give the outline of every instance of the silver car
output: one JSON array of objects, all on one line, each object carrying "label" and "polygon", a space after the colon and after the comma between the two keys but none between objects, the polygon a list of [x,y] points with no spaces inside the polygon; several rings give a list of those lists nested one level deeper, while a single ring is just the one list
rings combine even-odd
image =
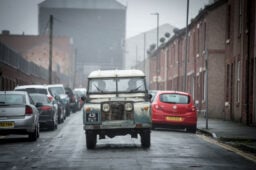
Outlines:
[{"label": "silver car", "polygon": [[36,141],[39,136],[39,112],[35,106],[27,92],[19,91],[0,91],[0,135],[19,134],[28,134],[29,140],[32,141]]}]

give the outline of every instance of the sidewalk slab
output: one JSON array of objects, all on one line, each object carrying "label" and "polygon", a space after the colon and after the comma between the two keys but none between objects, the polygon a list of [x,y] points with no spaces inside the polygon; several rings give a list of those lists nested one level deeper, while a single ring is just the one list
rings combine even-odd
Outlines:
[{"label": "sidewalk slab", "polygon": [[205,117],[201,116],[198,117],[197,126],[197,130],[202,133],[204,133],[216,139],[217,140],[228,143],[231,145],[236,146],[245,150],[249,151],[253,153],[256,153],[256,127],[251,127],[247,126],[244,124],[236,122],[231,121],[227,121],[219,119],[213,119],[209,118],[208,121],[208,128],[206,128],[206,121]]},{"label": "sidewalk slab", "polygon": [[244,139],[255,140],[256,142],[256,128],[247,126],[245,124],[229,121],[227,121],[219,119],[208,119],[208,129],[206,129],[206,120],[204,117],[200,116],[198,118],[197,127],[199,131],[204,131],[209,133],[213,135],[213,137],[217,138],[228,139]]}]

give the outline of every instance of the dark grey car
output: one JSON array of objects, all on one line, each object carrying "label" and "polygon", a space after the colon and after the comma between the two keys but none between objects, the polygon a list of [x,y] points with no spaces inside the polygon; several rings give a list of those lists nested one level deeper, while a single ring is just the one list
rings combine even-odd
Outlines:
[{"label": "dark grey car", "polygon": [[45,127],[51,130],[53,130],[57,129],[58,123],[58,113],[52,102],[49,100],[47,96],[43,94],[34,93],[30,94],[30,95],[37,108],[39,112],[39,118],[40,128],[44,128]]}]

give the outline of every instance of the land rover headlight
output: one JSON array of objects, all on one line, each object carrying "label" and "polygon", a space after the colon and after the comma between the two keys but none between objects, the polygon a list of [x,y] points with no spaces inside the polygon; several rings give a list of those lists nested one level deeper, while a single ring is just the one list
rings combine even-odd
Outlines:
[{"label": "land rover headlight", "polygon": [[131,103],[125,103],[125,111],[132,111],[133,109],[133,104]]},{"label": "land rover headlight", "polygon": [[102,106],[102,110],[105,112],[109,112],[110,108],[110,105],[108,103],[104,103]]}]

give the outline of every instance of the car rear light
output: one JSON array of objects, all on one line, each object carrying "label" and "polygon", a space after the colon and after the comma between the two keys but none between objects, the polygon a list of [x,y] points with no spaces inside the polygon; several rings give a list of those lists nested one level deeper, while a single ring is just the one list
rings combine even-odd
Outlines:
[{"label": "car rear light", "polygon": [[194,106],[192,106],[192,110],[193,112],[196,111],[196,107]]},{"label": "car rear light", "polygon": [[26,106],[25,109],[25,114],[28,115],[32,115],[33,114],[33,110],[30,106]]},{"label": "car rear light", "polygon": [[162,110],[162,109],[158,104],[154,104],[153,107],[157,110]]},{"label": "car rear light", "polygon": [[195,112],[196,111],[196,107],[194,106],[189,106],[189,107],[188,111],[191,112]]},{"label": "car rear light", "polygon": [[52,109],[52,107],[50,106],[42,106],[40,109],[43,111],[47,111]]}]

